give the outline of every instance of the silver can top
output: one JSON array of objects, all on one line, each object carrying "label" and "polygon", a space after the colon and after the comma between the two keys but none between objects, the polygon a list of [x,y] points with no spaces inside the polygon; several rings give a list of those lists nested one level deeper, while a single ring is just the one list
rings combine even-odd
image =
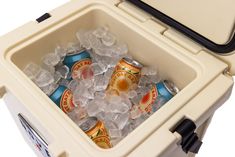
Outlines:
[{"label": "silver can top", "polygon": [[143,65],[137,61],[129,58],[128,57],[124,57],[123,60],[127,63],[135,67],[139,68],[143,68]]},{"label": "silver can top", "polygon": [[164,80],[163,83],[166,89],[174,96],[178,93],[180,92],[178,91],[180,91],[178,87],[176,87],[176,85],[172,82],[168,80]]},{"label": "silver can top", "polygon": [[84,118],[86,119],[82,120],[79,126],[84,132],[90,131],[91,129],[95,127],[98,122],[98,119],[95,117],[87,117],[89,118]]}]

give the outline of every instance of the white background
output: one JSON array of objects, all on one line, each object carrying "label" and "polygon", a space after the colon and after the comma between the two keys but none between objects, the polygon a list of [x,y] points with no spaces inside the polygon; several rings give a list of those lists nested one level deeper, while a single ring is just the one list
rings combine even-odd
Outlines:
[{"label": "white background", "polygon": [[[234,125],[235,115],[235,93],[233,93],[229,101],[222,107],[218,110],[215,116],[204,140],[204,144],[198,156],[199,157],[212,157],[233,156],[234,151],[235,131]],[[48,12],[53,9],[62,4],[68,2],[68,0],[42,0],[38,1],[34,0],[5,0],[0,2],[0,35],[6,34],[8,32],[14,29],[31,20],[35,19],[44,13]],[[24,157],[33,157],[35,156],[30,148],[26,144],[18,131],[16,126],[7,109],[5,104],[0,99],[0,146],[1,154],[0,156],[9,157],[23,156]]]}]

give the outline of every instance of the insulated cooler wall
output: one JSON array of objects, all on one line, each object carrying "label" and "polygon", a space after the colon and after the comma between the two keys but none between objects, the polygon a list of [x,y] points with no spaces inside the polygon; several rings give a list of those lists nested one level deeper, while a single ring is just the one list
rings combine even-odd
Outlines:
[{"label": "insulated cooler wall", "polygon": [[[1,93],[9,92],[11,99],[17,99],[17,104],[7,101],[9,108],[19,125],[18,114],[21,113],[32,123],[49,144],[49,150],[52,156],[59,157],[74,157],[78,156],[89,157],[94,156],[111,157],[136,156],[144,154],[148,156],[160,156],[165,157],[168,151],[172,157],[172,152],[176,151],[179,154],[187,156],[182,150],[179,144],[180,138],[172,133],[171,129],[177,125],[182,119],[187,118],[192,119],[198,127],[202,126],[202,131],[198,134],[202,135],[206,128],[207,120],[212,116],[214,112],[222,103],[217,103],[217,100],[222,98],[224,94],[231,91],[233,82],[230,76],[225,76],[221,73],[229,66],[220,61],[203,50],[195,54],[183,48],[156,31],[145,27],[147,24],[138,21],[115,6],[110,0],[96,1],[91,0],[89,1],[73,1],[51,12],[52,17],[41,23],[32,22],[17,30],[9,34],[0,40],[0,50],[2,53],[0,65],[0,72],[6,74],[1,79],[4,88],[1,88]],[[170,101],[112,149],[108,150],[103,150],[99,148],[39,89],[22,71],[25,65],[30,62],[40,63],[42,56],[53,51],[57,44],[65,45],[69,42],[76,40],[76,32],[82,29],[90,29],[107,25],[114,34],[122,41],[127,42],[132,56],[143,64],[157,68],[161,78],[172,80],[182,91]],[[213,94],[217,86],[221,89],[218,93]],[[206,97],[206,93],[210,93],[210,96],[215,95],[213,99]],[[163,142],[157,139],[164,138]]]}]

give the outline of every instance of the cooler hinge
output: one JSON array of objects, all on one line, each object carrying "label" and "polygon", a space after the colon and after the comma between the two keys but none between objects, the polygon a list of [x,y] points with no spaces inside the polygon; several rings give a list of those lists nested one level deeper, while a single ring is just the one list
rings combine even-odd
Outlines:
[{"label": "cooler hinge", "polygon": [[175,132],[181,135],[182,139],[181,143],[179,144],[181,145],[184,152],[187,153],[192,153],[197,154],[199,151],[202,145],[202,141],[199,138],[197,134],[195,131],[197,128],[194,122],[188,119],[186,119],[180,123],[174,130],[173,133],[175,133]]}]

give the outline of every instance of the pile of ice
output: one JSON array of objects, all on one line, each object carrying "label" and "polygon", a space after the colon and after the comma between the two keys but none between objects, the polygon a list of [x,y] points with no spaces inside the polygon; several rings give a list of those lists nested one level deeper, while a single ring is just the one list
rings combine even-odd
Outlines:
[{"label": "pile of ice", "polygon": [[[73,102],[77,107],[70,113],[68,115],[78,126],[82,119],[89,116],[94,116],[101,120],[105,125],[111,138],[111,143],[115,145],[137,127],[151,115],[140,111],[138,106],[142,97],[151,90],[153,84],[156,84],[159,80],[156,69],[145,67],[142,70],[142,76],[138,85],[133,85],[133,89],[127,93],[121,93],[120,96],[114,95],[106,92],[110,80],[115,67],[120,60],[124,57],[133,58],[128,52],[128,48],[127,44],[117,40],[116,36],[110,32],[107,27],[101,27],[94,30],[81,30],[76,35],[78,39],[78,43],[69,43],[66,48],[57,47],[53,53],[50,53],[43,57],[41,66],[31,63],[25,67],[24,71],[30,79],[31,79],[48,95],[52,92],[58,83],[67,87],[73,92]],[[92,58],[92,63],[85,73],[77,70],[77,77],[70,81],[68,79],[71,75],[67,66],[63,65],[63,60],[67,53],[71,53],[79,51],[81,48],[85,48],[90,54]]]}]

